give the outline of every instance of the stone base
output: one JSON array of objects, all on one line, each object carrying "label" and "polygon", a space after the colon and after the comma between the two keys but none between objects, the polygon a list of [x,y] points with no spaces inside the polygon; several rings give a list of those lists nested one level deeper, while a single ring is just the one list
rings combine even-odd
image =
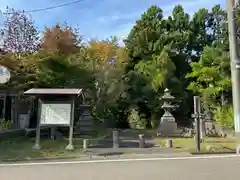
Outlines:
[{"label": "stone base", "polygon": [[159,133],[163,136],[174,136],[176,134],[177,130],[177,123],[173,121],[164,121],[160,123],[160,126],[158,132]]},{"label": "stone base", "polygon": [[39,144],[35,144],[33,147],[33,150],[40,150],[41,148]]},{"label": "stone base", "polygon": [[240,145],[237,145],[236,150],[236,154],[238,154],[239,156],[240,152]]},{"label": "stone base", "polygon": [[240,152],[240,132],[235,132],[236,141],[237,145],[236,150],[236,154],[238,154],[239,156]]},{"label": "stone base", "polygon": [[68,144],[70,145],[67,145],[66,150],[71,150],[69,151],[74,150],[74,146],[72,144]]}]

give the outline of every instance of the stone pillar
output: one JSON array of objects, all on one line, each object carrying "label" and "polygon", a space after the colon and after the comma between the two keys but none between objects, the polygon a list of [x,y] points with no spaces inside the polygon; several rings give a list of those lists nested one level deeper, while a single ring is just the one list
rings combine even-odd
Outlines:
[{"label": "stone pillar", "polygon": [[119,148],[119,132],[117,131],[113,131],[113,148]]},{"label": "stone pillar", "polygon": [[88,149],[89,145],[89,140],[88,139],[84,139],[83,142],[83,149],[86,149],[84,150]]},{"label": "stone pillar", "polygon": [[139,134],[139,148],[145,148],[145,141],[144,134]]},{"label": "stone pillar", "polygon": [[172,139],[167,139],[166,142],[166,147],[168,148],[172,148],[173,147],[173,143]]}]

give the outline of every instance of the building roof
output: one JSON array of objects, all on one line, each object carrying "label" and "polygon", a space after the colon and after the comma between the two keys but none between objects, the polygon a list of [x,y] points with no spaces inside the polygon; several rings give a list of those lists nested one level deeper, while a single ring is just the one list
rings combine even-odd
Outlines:
[{"label": "building roof", "polygon": [[31,88],[33,89],[29,89],[29,90],[24,92],[24,95],[55,95],[53,94],[58,95],[80,95],[82,93],[82,89],[73,89],[57,88],[59,89],[51,88]]}]

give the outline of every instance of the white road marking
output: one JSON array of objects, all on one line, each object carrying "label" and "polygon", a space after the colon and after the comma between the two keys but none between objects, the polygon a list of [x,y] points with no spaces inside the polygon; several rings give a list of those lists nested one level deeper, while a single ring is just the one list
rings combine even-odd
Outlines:
[{"label": "white road marking", "polygon": [[27,163],[19,163],[9,164],[11,163],[5,164],[0,164],[0,167],[4,167],[21,166],[27,166],[46,165],[52,165],[71,164],[84,164],[95,163],[99,163],[118,162],[124,162],[143,161],[157,161],[176,160],[185,160],[204,159],[214,159],[229,158],[233,158],[240,157],[240,155],[234,154],[236,155],[203,155],[197,156],[179,157],[175,157],[149,158],[145,158],[127,159],[112,159],[98,160],[74,161],[68,161],[50,162],[45,162]]}]

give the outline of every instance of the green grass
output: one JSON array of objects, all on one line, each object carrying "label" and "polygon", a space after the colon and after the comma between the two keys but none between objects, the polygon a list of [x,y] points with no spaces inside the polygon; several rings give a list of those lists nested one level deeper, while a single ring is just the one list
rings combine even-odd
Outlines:
[{"label": "green grass", "polygon": [[[67,138],[63,138],[58,140],[54,140],[43,138],[40,141],[41,150],[34,150],[33,147],[35,143],[35,138],[21,137],[17,137],[19,138],[14,138],[0,139],[0,161],[9,160],[24,160],[28,159],[29,160],[39,158],[47,158],[68,157],[78,157],[83,151],[82,147],[84,138],[81,137],[73,139],[73,144],[75,149],[73,151],[69,151],[65,149],[68,144],[68,140]],[[95,140],[103,139],[107,136],[109,132],[108,131],[102,132],[104,131],[101,131],[88,138],[90,140],[89,144],[93,144],[97,141]]]},{"label": "green grass", "polygon": [[62,157],[66,157],[75,156],[79,153],[81,152],[82,144],[82,139],[74,139],[74,143],[75,150],[71,151],[64,150],[68,143],[68,140],[63,139],[59,140],[56,140],[42,139],[40,143],[42,149],[38,150],[33,150],[32,148],[35,142],[35,138],[32,138],[22,137],[20,138],[14,138],[3,140],[0,141],[0,161],[12,159],[10,160],[20,160],[38,158],[43,158]]},{"label": "green grass", "polygon": [[[209,152],[216,153],[221,153],[231,152],[235,151],[236,147],[236,141],[234,138],[230,138],[226,137],[227,138],[221,137],[206,137],[202,143],[201,144],[201,152],[211,153]],[[173,141],[173,150],[177,152],[196,152],[196,144],[194,138],[171,138]],[[162,138],[156,138],[154,141],[162,147],[165,147],[166,145],[166,139]]]}]

